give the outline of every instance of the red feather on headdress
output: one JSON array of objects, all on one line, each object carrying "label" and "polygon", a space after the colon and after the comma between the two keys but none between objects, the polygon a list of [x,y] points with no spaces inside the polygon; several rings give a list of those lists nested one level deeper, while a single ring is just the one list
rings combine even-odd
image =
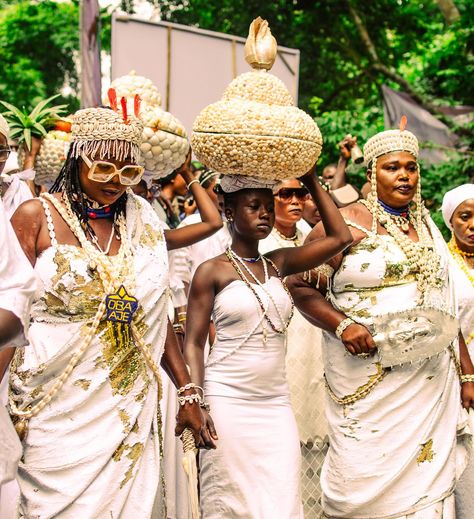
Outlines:
[{"label": "red feather on headdress", "polygon": [[108,91],[108,97],[111,109],[112,108],[116,113],[118,109],[117,101],[117,97],[116,90],[113,88],[109,88]]},{"label": "red feather on headdress", "polygon": [[407,118],[404,114],[401,118],[399,127],[401,132],[403,132],[405,129],[407,125]]},{"label": "red feather on headdress", "polygon": [[122,114],[125,124],[128,124],[127,107],[127,102],[124,96],[121,99],[121,105],[123,114]]},{"label": "red feather on headdress", "polygon": [[134,113],[135,117],[139,118],[141,101],[140,96],[137,94],[135,94],[134,99]]}]

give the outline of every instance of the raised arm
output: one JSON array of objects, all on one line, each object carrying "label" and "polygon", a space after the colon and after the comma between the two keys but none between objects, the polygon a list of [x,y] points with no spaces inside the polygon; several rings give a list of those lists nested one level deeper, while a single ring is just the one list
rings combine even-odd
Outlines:
[{"label": "raised arm", "polygon": [[[192,382],[202,387],[204,383],[204,350],[209,329],[209,324],[215,297],[215,286],[212,280],[216,269],[214,261],[212,260],[204,263],[198,267],[192,281],[188,301],[188,315],[192,316],[187,323],[184,350],[184,354],[186,362],[190,369]],[[207,411],[205,413],[207,425],[207,437],[205,441],[207,447],[214,448],[217,437],[213,424]]]},{"label": "raised arm", "polygon": [[201,222],[189,225],[182,228],[167,230],[165,234],[168,250],[171,250],[187,246],[202,240],[210,236],[220,229],[223,225],[221,216],[218,209],[210,198],[205,189],[201,186],[191,170],[190,165],[191,154],[189,154],[185,162],[178,171],[185,180],[189,190],[194,198],[201,217]]},{"label": "raised arm", "polygon": [[300,179],[308,189],[320,212],[325,233],[319,240],[313,240],[298,248],[286,248],[273,251],[269,255],[280,267],[283,276],[305,271],[320,265],[344,250],[352,243],[352,236],[341,214],[329,195],[322,187],[312,169],[312,170]]},{"label": "raised arm", "polygon": [[331,190],[335,190],[340,188],[346,185],[347,181],[346,174],[346,170],[348,162],[351,156],[351,149],[356,142],[356,139],[349,135],[346,135],[342,141],[338,144],[340,152],[340,156],[337,165],[336,171],[332,180],[331,185]]}]

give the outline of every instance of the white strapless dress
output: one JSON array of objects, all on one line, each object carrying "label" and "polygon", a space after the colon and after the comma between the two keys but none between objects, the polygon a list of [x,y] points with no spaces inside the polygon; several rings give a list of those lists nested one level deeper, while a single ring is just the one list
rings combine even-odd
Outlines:
[{"label": "white strapless dress", "polygon": [[[285,370],[285,336],[274,332],[266,321],[257,299],[243,281],[234,280],[216,296],[212,319],[216,326],[216,339],[206,365],[204,390],[219,439],[215,451],[201,451],[201,504],[204,519],[299,519],[303,517],[300,490],[300,451],[297,427],[291,406]],[[253,285],[267,310],[267,314],[278,329],[282,326],[278,315],[288,319],[291,308],[289,297],[278,278],[272,276],[264,285],[266,289]],[[273,301],[268,297],[266,290],[270,293]],[[264,342],[264,329],[267,336]]]}]

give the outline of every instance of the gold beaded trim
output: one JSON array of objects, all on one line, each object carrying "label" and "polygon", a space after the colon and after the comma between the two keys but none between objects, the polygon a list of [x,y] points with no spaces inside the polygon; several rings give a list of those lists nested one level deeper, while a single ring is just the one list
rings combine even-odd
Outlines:
[{"label": "gold beaded trim", "polygon": [[370,377],[368,382],[360,387],[352,394],[343,397],[339,397],[334,393],[329,384],[325,374],[324,377],[325,385],[329,395],[333,401],[340,405],[344,406],[352,404],[368,396],[375,386],[379,384],[387,374],[388,370],[382,367],[381,363],[376,363],[377,371],[375,374]]}]

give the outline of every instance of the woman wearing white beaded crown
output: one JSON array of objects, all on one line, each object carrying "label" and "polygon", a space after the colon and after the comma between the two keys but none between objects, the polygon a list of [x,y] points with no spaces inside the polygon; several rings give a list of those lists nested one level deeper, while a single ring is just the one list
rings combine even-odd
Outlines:
[{"label": "woman wearing white beaded crown", "polygon": [[161,362],[176,384],[182,402],[178,415],[177,435],[186,427],[192,429],[198,444],[203,420],[198,404],[200,398],[190,379],[168,319],[168,271],[167,248],[162,225],[149,205],[127,189],[141,180],[143,168],[137,164],[142,131],[137,101],[135,115],[127,115],[125,105],[119,111],[111,96],[112,108],[90,108],[76,112],[72,128],[72,143],[64,166],[51,192],[21,205],[12,218],[12,223],[23,248],[34,267],[40,286],[33,303],[29,333],[30,348],[18,350],[12,362],[9,407],[24,449],[18,477],[21,493],[19,512],[22,517],[95,519],[109,517],[148,518],[162,510],[161,431],[159,404],[161,384],[158,366]]},{"label": "woman wearing white beaded crown", "polygon": [[[469,435],[466,408],[474,406],[474,383],[460,383],[457,367],[464,375],[474,373],[474,369],[456,319],[456,301],[449,270],[449,253],[445,243],[422,204],[418,162],[418,142],[413,134],[405,129],[406,120],[402,120],[400,129],[382,132],[369,139],[364,148],[371,188],[370,197],[341,210],[351,230],[354,242],[344,255],[340,254],[327,263],[331,274],[321,269],[290,280],[290,288],[298,307],[311,323],[323,329],[323,355],[328,396],[326,408],[330,446],[322,471],[323,508],[327,517],[359,519],[378,518],[454,518],[454,489],[458,475],[464,466]],[[325,233],[318,224],[310,235],[308,240],[319,240]]]},{"label": "woman wearing white beaded crown", "polygon": [[[460,325],[471,358],[474,362],[474,184],[465,184],[447,192],[443,197],[442,212],[445,223],[452,232],[452,237],[448,246],[454,261],[453,268],[453,276],[457,291]],[[474,495],[472,491],[474,487],[474,462],[472,459],[461,478],[456,489],[456,519],[469,519],[474,517]]]}]

